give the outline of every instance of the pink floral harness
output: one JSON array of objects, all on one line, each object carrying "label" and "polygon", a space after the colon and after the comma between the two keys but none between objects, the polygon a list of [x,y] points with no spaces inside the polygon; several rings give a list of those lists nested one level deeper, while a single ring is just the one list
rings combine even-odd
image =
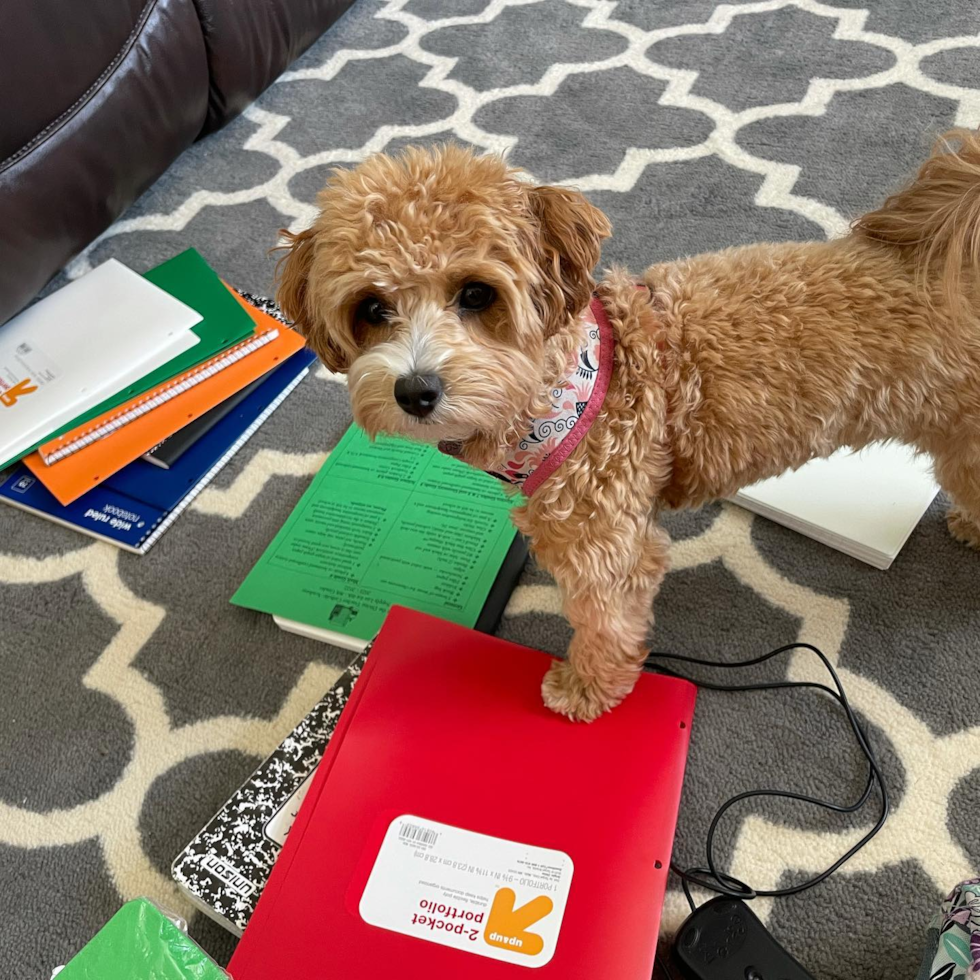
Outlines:
[{"label": "pink floral harness", "polygon": [[551,409],[546,415],[532,420],[527,432],[512,449],[502,469],[491,474],[521,489],[529,497],[568,457],[584,437],[601,410],[607,391],[612,371],[615,341],[613,332],[601,300],[595,296],[583,316],[585,336],[566,377],[553,388]]}]

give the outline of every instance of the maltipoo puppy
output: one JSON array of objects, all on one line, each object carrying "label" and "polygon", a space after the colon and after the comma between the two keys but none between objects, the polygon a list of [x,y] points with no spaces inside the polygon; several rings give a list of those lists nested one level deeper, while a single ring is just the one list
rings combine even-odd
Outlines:
[{"label": "maltipoo puppy", "polygon": [[546,705],[572,719],[593,720],[619,703],[633,688],[644,659],[654,597],[668,567],[669,538],[657,521],[663,509],[696,507],[845,446],[858,448],[877,440],[898,440],[934,456],[937,479],[953,501],[948,523],[956,537],[980,546],[980,137],[956,130],[943,139],[911,184],[855,223],[849,235],[836,241],[754,245],[653,265],[638,280],[617,269],[596,285],[592,275],[611,224],[583,195],[564,187],[531,185],[501,159],[450,146],[372,157],[354,169],[337,171],[319,196],[320,215],[308,230],[288,236],[277,299],[330,370],[347,373],[354,418],[368,433],[393,433],[433,444],[521,488],[527,499],[514,515],[540,563],[556,577],[574,633],[566,660],[554,664],[542,683]]}]

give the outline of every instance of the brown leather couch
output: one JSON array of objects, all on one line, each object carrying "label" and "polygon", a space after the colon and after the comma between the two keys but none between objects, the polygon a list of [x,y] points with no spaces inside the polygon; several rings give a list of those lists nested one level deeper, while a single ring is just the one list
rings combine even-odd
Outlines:
[{"label": "brown leather couch", "polygon": [[196,139],[221,127],[250,103],[349,6],[354,0],[0,0],[0,325],[30,301],[56,271],[99,234]]}]

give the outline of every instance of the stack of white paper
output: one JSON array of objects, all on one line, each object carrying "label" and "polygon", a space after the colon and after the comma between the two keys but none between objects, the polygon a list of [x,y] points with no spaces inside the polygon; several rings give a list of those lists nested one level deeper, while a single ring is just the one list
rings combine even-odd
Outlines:
[{"label": "stack of white paper", "polygon": [[198,343],[200,338],[191,328],[202,320],[200,314],[113,259],[28,308],[0,328],[0,468],[61,427]]},{"label": "stack of white paper", "polygon": [[938,492],[930,457],[916,456],[909,448],[894,444],[875,444],[857,453],[844,449],[829,458],[811,461],[799,469],[740,490],[732,500],[743,507],[880,569],[888,569]]}]

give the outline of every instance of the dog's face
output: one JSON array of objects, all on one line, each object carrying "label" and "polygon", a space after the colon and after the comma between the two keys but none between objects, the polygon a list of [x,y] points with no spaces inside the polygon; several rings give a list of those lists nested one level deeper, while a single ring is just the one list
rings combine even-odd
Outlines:
[{"label": "dog's face", "polygon": [[611,232],[607,219],[578,193],[561,188],[530,186],[496,156],[481,157],[452,146],[431,150],[410,149],[398,157],[374,156],[353,170],[337,171],[319,197],[320,214],[310,230],[286,236],[288,251],[281,262],[278,301],[331,371],[347,372],[354,420],[370,434],[402,434],[429,442],[480,440],[493,443],[533,407],[559,358],[565,359],[575,319],[589,302],[601,241]]}]

